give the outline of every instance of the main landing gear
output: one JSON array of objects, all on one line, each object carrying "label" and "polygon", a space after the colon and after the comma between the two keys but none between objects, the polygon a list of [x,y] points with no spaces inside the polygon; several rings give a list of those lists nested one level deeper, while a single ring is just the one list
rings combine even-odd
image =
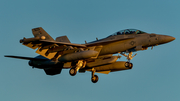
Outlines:
[{"label": "main landing gear", "polygon": [[69,71],[69,73],[71,76],[75,76],[77,72],[77,69],[73,68],[72,67]]},{"label": "main landing gear", "polygon": [[[83,62],[83,60],[79,60],[78,62],[74,62],[72,63],[72,67],[69,71],[69,73],[71,76],[75,76],[77,73],[77,72],[80,68],[84,68],[86,64],[86,61]],[[96,71],[93,67],[92,70],[91,69],[92,73],[91,81],[94,83],[96,83],[98,80],[99,79],[97,75],[94,75]]]},{"label": "main landing gear", "polygon": [[98,80],[99,79],[97,75],[94,75],[96,71],[94,70],[96,69],[92,68],[92,74],[91,81],[94,83],[96,83]]},{"label": "main landing gear", "polygon": [[86,64],[86,61],[80,60],[76,62],[74,62],[72,63],[72,67],[69,71],[69,73],[71,76],[75,76],[77,73],[77,72],[80,68],[84,68]]}]

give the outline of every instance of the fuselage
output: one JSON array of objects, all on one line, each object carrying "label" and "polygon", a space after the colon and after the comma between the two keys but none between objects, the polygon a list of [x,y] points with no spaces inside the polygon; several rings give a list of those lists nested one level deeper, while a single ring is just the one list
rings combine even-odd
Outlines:
[{"label": "fuselage", "polygon": [[[102,43],[108,41],[113,41],[107,44],[103,44],[103,48],[101,50],[99,55],[114,54],[120,52],[132,52],[136,51],[143,50],[147,49],[149,47],[158,45],[162,44],[167,43],[174,40],[176,38],[169,36],[165,35],[153,34],[146,33],[141,31],[141,33],[137,33],[138,30],[133,33],[119,34],[119,36],[117,31],[117,34],[114,34],[106,38],[92,42],[88,43],[91,44]],[[126,31],[125,29],[124,31]],[[126,40],[123,40],[124,39]]]},{"label": "fuselage", "polygon": [[[58,60],[59,61],[53,61],[48,59],[45,61],[34,61],[34,60],[29,62],[29,64],[35,67],[40,68],[48,68],[53,66],[54,67],[61,65],[63,69],[63,64],[69,62],[73,62],[71,61],[86,59],[84,60],[91,58],[91,57],[96,57],[98,61],[104,61],[102,60],[97,58],[96,55],[101,56],[118,53],[121,52],[133,52],[141,50],[145,50],[149,47],[163,44],[174,40],[176,38],[169,36],[165,35],[153,34],[146,33],[138,30],[134,30],[128,29],[127,30],[123,30],[115,33],[114,34],[102,39],[85,44],[86,46],[87,44],[87,48],[90,47],[94,47],[100,46],[103,48],[98,52],[94,50],[85,50],[83,51],[70,53],[66,55],[62,55]],[[107,63],[111,63],[112,61],[112,60],[115,62],[116,61],[118,57],[112,57],[111,57],[112,59],[107,60],[106,61]],[[91,64],[87,64],[88,67],[95,66],[98,64],[100,63],[102,66],[103,62],[97,62],[99,63],[94,62],[96,63]],[[113,59],[113,58],[116,58],[114,60]],[[93,59],[97,60],[95,58]],[[110,62],[107,62],[108,61]],[[98,66],[100,65],[97,65]]]}]

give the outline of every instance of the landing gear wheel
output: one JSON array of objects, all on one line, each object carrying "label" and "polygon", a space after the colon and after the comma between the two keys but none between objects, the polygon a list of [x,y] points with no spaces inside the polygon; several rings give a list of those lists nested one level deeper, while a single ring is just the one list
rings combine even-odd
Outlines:
[{"label": "landing gear wheel", "polygon": [[132,63],[128,62],[125,63],[125,67],[126,67],[130,69],[132,69],[133,65]]},{"label": "landing gear wheel", "polygon": [[98,80],[99,79],[97,75],[93,75],[95,76],[91,78],[91,81],[94,83],[96,83]]},{"label": "landing gear wheel", "polygon": [[124,64],[126,65],[124,66],[128,68],[130,63],[128,62],[127,62]]},{"label": "landing gear wheel", "polygon": [[69,74],[72,76],[75,76],[77,72],[78,71],[74,68],[72,68],[69,70]]},{"label": "landing gear wheel", "polygon": [[131,62],[129,65],[129,69],[132,69],[133,65]]}]

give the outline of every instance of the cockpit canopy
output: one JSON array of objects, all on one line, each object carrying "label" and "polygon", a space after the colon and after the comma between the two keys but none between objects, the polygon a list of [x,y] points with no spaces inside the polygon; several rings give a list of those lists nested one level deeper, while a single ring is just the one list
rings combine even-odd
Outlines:
[{"label": "cockpit canopy", "polygon": [[123,35],[137,34],[141,34],[145,33],[145,32],[135,29],[124,29],[126,30],[122,30],[115,33],[109,36]]}]

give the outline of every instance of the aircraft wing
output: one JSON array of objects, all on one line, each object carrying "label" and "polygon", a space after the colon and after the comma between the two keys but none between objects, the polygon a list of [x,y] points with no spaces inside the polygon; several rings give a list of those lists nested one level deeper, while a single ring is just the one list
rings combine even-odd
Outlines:
[{"label": "aircraft wing", "polygon": [[63,45],[76,47],[80,48],[84,48],[87,46],[85,45],[77,44],[62,42],[53,41],[45,40],[31,40],[27,42],[23,42],[23,45],[28,46],[30,48],[35,49],[42,45],[43,46],[52,46],[56,44],[57,45]]},{"label": "aircraft wing", "polygon": [[[55,60],[63,54],[68,53],[70,52],[70,54],[73,50],[73,53],[76,49],[77,51],[77,48],[85,48],[86,46],[87,45],[76,44],[65,42],[60,42],[48,40],[39,40],[39,39],[35,37],[35,38],[24,39],[20,40],[21,43],[26,46],[33,49],[37,49],[36,53],[37,53],[49,59],[53,59]],[[71,50],[71,52],[70,51],[66,52],[68,51],[64,52],[64,50]]]}]

